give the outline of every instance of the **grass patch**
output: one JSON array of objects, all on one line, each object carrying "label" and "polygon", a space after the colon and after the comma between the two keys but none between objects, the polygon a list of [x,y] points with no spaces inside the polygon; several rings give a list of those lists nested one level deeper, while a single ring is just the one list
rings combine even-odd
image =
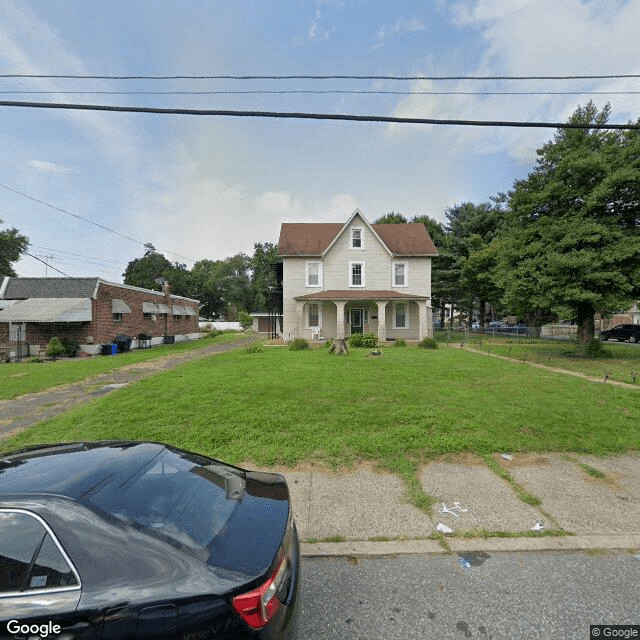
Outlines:
[{"label": "grass patch", "polygon": [[[640,450],[640,393],[587,381],[455,349],[387,349],[384,359],[363,358],[357,353],[333,359],[324,349],[297,351],[270,348],[253,358],[240,349],[193,361],[125,387],[38,425],[0,444],[2,450],[30,444],[80,440],[127,439],[161,441],[235,463],[250,459],[261,466],[323,460],[333,466],[348,466],[360,460],[371,460],[404,478],[409,500],[425,511],[435,501],[423,492],[416,474],[419,461],[448,453],[471,452],[485,457],[489,465],[502,475],[491,455],[495,451],[528,452],[575,452],[602,455]],[[537,505],[536,499],[517,488],[526,503]]]},{"label": "grass patch", "polygon": [[347,539],[344,536],[338,535],[334,536],[326,537],[320,539],[316,538],[308,538],[303,540],[304,543],[314,544],[321,543],[333,543],[346,542]]},{"label": "grass patch", "polygon": [[640,349],[634,345],[619,343],[606,343],[606,350],[609,355],[606,359],[584,357],[576,343],[535,340],[484,340],[474,339],[466,345],[491,353],[523,360],[526,355],[528,362],[573,371],[604,380],[606,374],[608,380],[614,380],[640,386]]},{"label": "grass patch", "polygon": [[483,457],[488,466],[499,476],[508,483],[521,501],[532,506],[536,507],[541,504],[541,500],[528,492],[515,481],[509,472],[498,463],[489,455],[485,454]]},{"label": "grass patch", "polygon": [[579,465],[585,473],[594,478],[602,480],[608,479],[607,478],[606,474],[594,468],[587,464],[579,463]]},{"label": "grass patch", "polygon": [[239,333],[225,333],[212,338],[205,337],[199,340],[181,342],[170,345],[160,345],[147,349],[138,349],[111,356],[96,356],[89,358],[77,358],[58,360],[54,362],[38,363],[29,362],[19,363],[0,363],[0,400],[12,399],[28,393],[34,393],[57,386],[76,382],[92,376],[108,373],[128,365],[144,362],[165,356],[181,353],[213,344],[235,342],[247,336]]}]

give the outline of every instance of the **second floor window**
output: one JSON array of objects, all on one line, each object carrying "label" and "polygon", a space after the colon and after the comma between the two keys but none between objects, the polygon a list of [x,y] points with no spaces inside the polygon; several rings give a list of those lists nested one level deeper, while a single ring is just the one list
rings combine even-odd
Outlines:
[{"label": "second floor window", "polygon": [[350,262],[350,280],[349,282],[350,286],[364,286],[364,263],[360,262]]},{"label": "second floor window", "polygon": [[406,286],[406,267],[405,263],[394,263],[394,286]]},{"label": "second floor window", "polygon": [[320,270],[320,266],[318,262],[308,262],[307,265],[307,286],[319,286],[320,282],[320,278],[319,274]]}]

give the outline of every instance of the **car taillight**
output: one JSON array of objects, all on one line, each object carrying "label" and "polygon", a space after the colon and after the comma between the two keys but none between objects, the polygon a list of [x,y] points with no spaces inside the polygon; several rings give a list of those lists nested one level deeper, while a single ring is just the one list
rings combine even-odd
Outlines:
[{"label": "car taillight", "polygon": [[287,578],[288,570],[286,556],[283,556],[276,569],[269,579],[258,588],[247,593],[239,595],[233,598],[232,603],[234,608],[249,626],[255,629],[260,629],[268,623],[278,610],[280,603],[278,593]]}]

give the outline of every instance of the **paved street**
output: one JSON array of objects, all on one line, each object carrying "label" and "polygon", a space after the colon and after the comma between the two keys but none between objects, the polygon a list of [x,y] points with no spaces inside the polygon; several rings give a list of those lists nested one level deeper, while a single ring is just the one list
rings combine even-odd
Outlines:
[{"label": "paved street", "polygon": [[354,561],[347,558],[304,558],[303,563],[303,607],[300,640],[399,640],[436,639],[440,640],[474,638],[482,640],[589,640],[589,624],[640,624],[640,556],[628,552],[610,553],[535,553],[483,553],[443,556],[407,556],[395,558],[371,558]]}]

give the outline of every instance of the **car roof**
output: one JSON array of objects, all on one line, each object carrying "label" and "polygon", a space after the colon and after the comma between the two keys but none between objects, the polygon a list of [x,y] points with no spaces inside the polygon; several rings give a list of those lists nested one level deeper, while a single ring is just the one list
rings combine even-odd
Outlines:
[{"label": "car roof", "polygon": [[117,442],[88,442],[42,446],[0,457],[0,495],[29,495],[38,494],[62,496],[76,500],[108,478],[119,475],[124,482],[161,453],[166,448],[163,444],[115,441]]}]

